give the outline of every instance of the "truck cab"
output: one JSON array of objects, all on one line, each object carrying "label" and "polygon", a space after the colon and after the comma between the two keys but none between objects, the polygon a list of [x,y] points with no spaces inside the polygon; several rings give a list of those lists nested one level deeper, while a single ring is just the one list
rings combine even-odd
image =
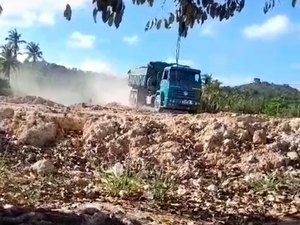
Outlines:
[{"label": "truck cab", "polygon": [[152,107],[158,112],[164,109],[177,110],[182,110],[192,112],[196,112],[199,107],[201,94],[201,71],[188,66],[168,63],[159,61],[150,61],[147,65],[136,68],[133,68],[128,71],[128,84],[131,88],[129,95],[129,101],[131,106],[138,108],[144,106],[148,106]]},{"label": "truck cab", "polygon": [[161,82],[160,80],[159,88],[156,92],[154,98],[153,105],[156,111],[160,111],[163,109],[170,109],[183,110],[191,112],[196,112],[198,107],[200,103],[201,89],[201,71],[188,66],[174,65],[170,65],[172,66],[165,67],[162,73]]}]

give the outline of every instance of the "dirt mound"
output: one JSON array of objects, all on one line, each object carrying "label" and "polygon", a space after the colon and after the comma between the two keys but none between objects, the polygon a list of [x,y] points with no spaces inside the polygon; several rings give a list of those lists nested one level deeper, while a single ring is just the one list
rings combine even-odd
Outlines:
[{"label": "dirt mound", "polygon": [[[77,105],[68,108],[56,105],[56,111],[37,111],[15,106],[3,105],[0,111],[0,129],[5,146],[10,145],[9,152],[14,168],[32,168],[36,171],[44,171],[50,168],[49,173],[56,174],[58,181],[55,192],[50,194],[56,203],[86,199],[95,200],[104,191],[99,191],[95,177],[99,168],[106,168],[118,162],[140,163],[142,167],[156,171],[161,167],[167,173],[176,178],[176,187],[172,192],[166,210],[188,214],[197,220],[217,218],[222,222],[241,214],[244,218],[268,216],[290,215],[299,213],[300,203],[300,119],[279,119],[257,116],[230,114],[226,113],[194,115],[146,112],[125,109],[119,106],[115,107],[83,105]],[[49,194],[44,194],[44,201],[50,201]],[[26,101],[33,105],[33,100],[29,97]],[[46,106],[50,109],[51,102],[46,102]],[[145,184],[145,191],[140,191],[150,194]],[[13,103],[25,103],[24,99]],[[16,177],[21,174],[14,172]],[[3,194],[9,200],[8,195]]]},{"label": "dirt mound", "polygon": [[20,97],[12,96],[8,97],[0,96],[0,102],[12,103],[19,104],[28,104],[41,105],[53,107],[58,106],[62,107],[63,105],[56,103],[50,100],[45,99],[41,97],[35,96],[30,96]]}]

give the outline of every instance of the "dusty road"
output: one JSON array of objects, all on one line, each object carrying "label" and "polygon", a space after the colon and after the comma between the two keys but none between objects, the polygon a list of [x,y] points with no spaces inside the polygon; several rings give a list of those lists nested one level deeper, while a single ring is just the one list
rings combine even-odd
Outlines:
[{"label": "dusty road", "polygon": [[[1,202],[9,204],[44,206],[55,208],[76,208],[76,203],[91,202],[109,202],[113,205],[119,203],[127,214],[136,210],[142,212],[135,216],[146,224],[201,224],[211,222],[217,224],[225,221],[229,224],[246,224],[250,221],[266,221],[275,220],[281,217],[299,217],[300,200],[300,119],[278,119],[256,116],[229,114],[208,114],[194,115],[162,113],[158,114],[147,111],[139,111],[113,104],[105,106],[79,104],[67,107],[37,97],[11,98],[1,97],[0,102],[0,143],[2,159],[0,194]],[[139,171],[146,171],[139,181],[135,175],[128,178],[134,180],[135,194],[127,183],[111,177],[107,178],[100,171],[110,168],[118,162],[123,164],[125,172],[130,167],[131,174],[140,174]],[[160,180],[155,176],[149,175],[161,170],[164,174]],[[116,186],[109,185],[103,181],[103,177],[112,184]],[[153,185],[161,180],[162,186]]]}]

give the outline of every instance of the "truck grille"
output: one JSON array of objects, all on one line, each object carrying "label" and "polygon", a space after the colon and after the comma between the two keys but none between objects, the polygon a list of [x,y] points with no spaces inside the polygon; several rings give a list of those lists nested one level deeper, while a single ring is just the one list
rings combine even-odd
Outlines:
[{"label": "truck grille", "polygon": [[[195,90],[189,90],[183,91],[185,90],[180,90],[176,89],[178,90],[170,90],[170,96],[168,96],[172,98],[185,99],[196,99],[198,96],[198,92]],[[184,92],[187,92],[187,95],[184,95]]]}]

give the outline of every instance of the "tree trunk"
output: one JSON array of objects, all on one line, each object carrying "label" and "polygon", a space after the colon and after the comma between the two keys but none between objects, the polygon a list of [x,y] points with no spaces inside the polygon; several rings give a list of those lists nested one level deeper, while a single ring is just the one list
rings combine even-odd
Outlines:
[{"label": "tree trunk", "polygon": [[9,66],[5,72],[5,77],[8,78],[9,84],[10,82],[10,68]]}]

